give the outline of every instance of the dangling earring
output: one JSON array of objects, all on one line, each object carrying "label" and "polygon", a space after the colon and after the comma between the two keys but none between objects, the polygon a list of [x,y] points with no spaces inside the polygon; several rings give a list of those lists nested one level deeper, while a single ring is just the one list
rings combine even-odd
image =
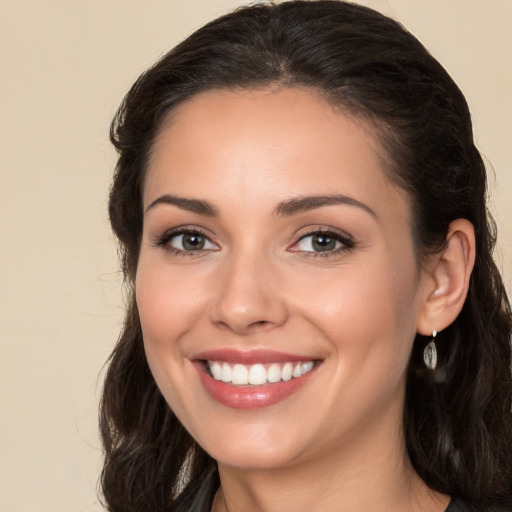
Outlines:
[{"label": "dangling earring", "polygon": [[435,343],[435,338],[437,334],[437,330],[433,330],[432,335],[432,339],[426,346],[423,354],[424,362],[427,368],[432,371],[436,369],[437,365],[437,351]]}]

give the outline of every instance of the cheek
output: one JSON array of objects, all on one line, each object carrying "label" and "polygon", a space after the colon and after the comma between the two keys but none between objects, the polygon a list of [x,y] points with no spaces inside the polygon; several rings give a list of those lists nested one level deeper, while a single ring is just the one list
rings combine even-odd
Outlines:
[{"label": "cheek", "polygon": [[167,346],[179,339],[185,329],[196,321],[203,292],[197,279],[192,280],[183,272],[172,272],[156,262],[141,255],[136,280],[136,300],[145,341],[145,345],[153,345],[157,346],[163,343]]},{"label": "cheek", "polygon": [[335,349],[344,372],[353,374],[366,367],[382,375],[395,372],[397,368],[405,369],[416,330],[417,304],[417,276],[414,261],[406,261],[403,265],[391,267],[384,262],[379,265],[361,265],[338,272],[326,273],[322,276],[316,275],[314,282],[308,282],[307,276],[302,278],[302,289],[296,289],[291,295],[295,297],[297,306],[302,311],[302,315],[321,330],[325,338],[331,342]]},{"label": "cheek", "polygon": [[[335,282],[339,291],[335,300],[331,294],[316,292],[313,302],[316,308],[310,311],[311,322],[315,316],[325,338],[329,339],[335,351],[335,357],[326,362],[332,366],[332,385],[325,393],[325,402],[338,404],[340,410],[351,411],[351,418],[360,418],[384,413],[392,403],[401,403],[407,368],[415,332],[415,295],[410,273],[408,278],[389,275],[386,279],[375,280],[375,273],[369,272],[365,275],[344,276],[343,282]],[[338,421],[346,421],[342,416]]]},{"label": "cheek", "polygon": [[317,274],[309,276],[304,273],[300,278],[301,285],[297,286],[291,296],[297,297],[305,307],[304,309],[317,317],[323,317],[326,324],[336,328],[346,329],[358,325],[371,329],[378,328],[379,324],[383,329],[393,324],[402,324],[404,320],[411,319],[410,313],[415,307],[415,299],[416,289],[414,272],[405,270],[394,272],[379,268],[372,270],[370,266],[361,265],[362,272],[359,268],[348,268],[338,272],[327,272],[322,275]]},{"label": "cheek", "polygon": [[183,342],[183,336],[198,320],[198,304],[202,291],[193,283],[183,277],[184,272],[174,272],[158,261],[141,253],[135,284],[136,297],[143,336],[144,347],[148,363],[157,385],[174,412],[191,432],[194,430],[187,420],[190,404],[194,403],[194,390],[187,382],[183,375],[194,375],[195,371],[186,357],[186,348]]}]

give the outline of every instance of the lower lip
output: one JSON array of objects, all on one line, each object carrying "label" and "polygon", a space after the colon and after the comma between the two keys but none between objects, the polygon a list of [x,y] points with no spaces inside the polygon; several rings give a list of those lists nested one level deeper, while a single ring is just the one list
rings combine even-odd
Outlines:
[{"label": "lower lip", "polygon": [[281,381],[277,383],[271,383],[259,386],[252,386],[242,387],[216,380],[207,373],[202,363],[198,362],[194,364],[198,372],[203,386],[213,399],[225,406],[237,409],[257,409],[271,406],[280,402],[286,399],[299,390],[308,380],[311,374],[314,373],[318,365],[315,365],[311,371],[300,377],[292,379],[288,381]]}]

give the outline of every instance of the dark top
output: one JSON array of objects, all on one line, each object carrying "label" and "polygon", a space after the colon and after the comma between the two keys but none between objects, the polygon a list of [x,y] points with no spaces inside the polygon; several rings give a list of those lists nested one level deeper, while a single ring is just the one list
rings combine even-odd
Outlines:
[{"label": "dark top", "polygon": [[[463,502],[463,501],[452,499],[447,508],[444,512],[494,512],[490,509],[478,509]],[[209,512],[212,504],[208,501],[205,503],[204,497],[203,499],[196,500],[189,510],[192,512]],[[508,512],[504,509],[500,509],[500,511],[496,510],[496,512]]]},{"label": "dark top", "polygon": [[[190,498],[181,503],[181,505],[177,507],[176,512],[210,512],[214,494],[214,490],[218,485],[214,478],[215,472],[213,469],[198,485]],[[503,508],[486,507],[482,508],[473,506],[461,500],[453,498],[444,512],[512,512],[512,508],[507,506]]]},{"label": "dark top", "polygon": [[512,512],[512,504],[509,508],[508,506],[502,507],[485,507],[483,508],[470,505],[460,500],[452,499],[448,507],[445,512]]},{"label": "dark top", "polygon": [[448,506],[448,507],[445,512],[476,512],[475,509],[466,504],[459,500],[456,500],[452,499]]}]

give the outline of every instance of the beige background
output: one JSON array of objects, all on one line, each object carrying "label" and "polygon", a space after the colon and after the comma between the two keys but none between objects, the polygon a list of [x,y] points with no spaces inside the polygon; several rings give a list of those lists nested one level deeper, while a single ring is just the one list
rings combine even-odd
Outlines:
[{"label": "beige background", "polygon": [[[107,138],[109,122],[121,98],[138,74],[162,53],[210,18],[242,3],[235,0],[0,0],[0,163],[1,191],[0,344],[0,512],[61,512],[101,510],[95,495],[101,455],[96,426],[97,402],[101,387],[100,370],[116,339],[122,315],[122,301],[115,249],[106,219],[107,188],[115,157]],[[504,271],[510,291],[512,279],[512,170],[511,34],[512,4],[510,0],[378,0],[366,2],[401,20],[436,55],[463,89],[472,108],[478,145],[495,168],[495,177],[491,177],[492,205],[499,223]]]}]

